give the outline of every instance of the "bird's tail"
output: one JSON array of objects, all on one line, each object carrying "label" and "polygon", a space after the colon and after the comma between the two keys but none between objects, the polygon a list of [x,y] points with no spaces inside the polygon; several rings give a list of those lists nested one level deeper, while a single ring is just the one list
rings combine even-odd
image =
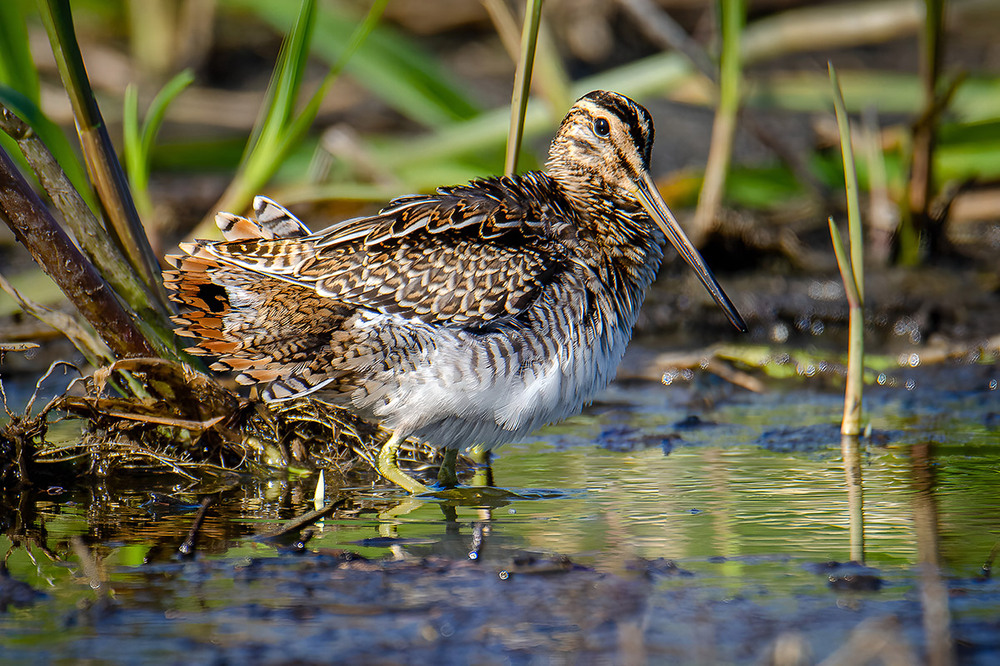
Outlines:
[{"label": "bird's tail", "polygon": [[[331,316],[329,303],[309,304],[310,300],[320,300],[314,291],[231,264],[211,250],[216,242],[200,240],[180,245],[182,252],[165,258],[175,269],[164,271],[164,280],[172,299],[182,306],[182,312],[173,317],[177,335],[195,340],[195,345],[187,349],[189,353],[216,357],[212,370],[237,372],[237,382],[247,384],[276,382],[283,385],[299,376],[303,385],[288,387],[293,393],[314,391],[319,378],[310,378],[308,368],[317,350],[329,343],[322,317],[305,318],[302,313],[319,313]],[[309,229],[282,207],[263,197],[256,197],[254,220],[222,212],[215,220],[228,243],[301,237],[310,233]]]}]

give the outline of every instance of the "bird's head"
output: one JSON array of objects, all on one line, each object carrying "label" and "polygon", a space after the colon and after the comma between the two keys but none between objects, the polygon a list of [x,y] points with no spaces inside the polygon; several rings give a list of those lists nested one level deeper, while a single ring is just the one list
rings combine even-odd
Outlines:
[{"label": "bird's head", "polygon": [[741,330],[746,330],[746,324],[682,229],[661,197],[650,175],[650,162],[654,133],[652,120],[647,110],[629,98],[615,92],[593,91],[579,99],[567,113],[551,145],[546,171],[561,187],[567,197],[584,219],[604,219],[617,222],[639,222],[646,216],[660,229],[692,268],[734,325]]},{"label": "bird's head", "polygon": [[602,198],[609,198],[627,206],[631,204],[638,208],[640,204],[636,194],[636,184],[648,173],[654,133],[652,120],[647,110],[627,97],[614,92],[594,91],[579,99],[565,116],[551,145],[546,171],[559,182],[571,198],[591,199],[595,191]]}]

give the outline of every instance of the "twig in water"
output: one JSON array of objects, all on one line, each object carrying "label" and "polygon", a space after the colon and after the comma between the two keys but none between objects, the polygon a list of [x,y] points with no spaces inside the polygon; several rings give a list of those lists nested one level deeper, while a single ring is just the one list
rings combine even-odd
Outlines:
[{"label": "twig in water", "polygon": [[337,498],[320,509],[309,512],[289,521],[279,529],[259,536],[258,540],[264,541],[275,540],[288,535],[327,516],[345,503],[347,499],[345,495]]},{"label": "twig in water", "polygon": [[182,559],[189,559],[193,558],[195,551],[197,534],[204,521],[208,507],[214,502],[210,496],[202,499],[200,508],[195,516],[191,527],[183,543],[179,546],[178,550]]}]

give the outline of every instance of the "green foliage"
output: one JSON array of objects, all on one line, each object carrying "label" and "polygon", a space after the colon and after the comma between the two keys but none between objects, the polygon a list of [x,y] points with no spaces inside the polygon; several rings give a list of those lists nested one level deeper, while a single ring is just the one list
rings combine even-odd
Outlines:
[{"label": "green foliage", "polygon": [[39,77],[30,50],[25,18],[21,3],[16,0],[8,0],[0,3],[0,82],[23,94],[27,99],[37,106],[40,99],[40,88]]},{"label": "green foliage", "polygon": [[151,154],[156,137],[161,126],[168,106],[182,91],[194,81],[194,74],[189,70],[184,70],[171,79],[155,97],[151,103],[141,127],[138,118],[138,93],[134,84],[128,87],[125,94],[123,117],[124,154],[131,190],[140,214],[143,218],[148,219],[152,213],[153,206],[148,192]]},{"label": "green foliage", "polygon": [[[0,103],[13,111],[23,120],[31,126],[57,159],[74,185],[84,196],[93,210],[96,204],[85,175],[85,171],[70,143],[60,129],[44,115],[40,108],[40,86],[39,75],[30,50],[25,8],[20,0],[8,0],[0,3]],[[0,134],[0,142],[10,155],[20,158],[20,153],[6,134]],[[21,160],[22,168],[27,165]]]},{"label": "green foliage", "polygon": [[[371,30],[364,43],[357,46],[357,55],[346,63],[345,68],[359,84],[365,87],[402,115],[427,126],[433,126],[473,117],[478,111],[477,105],[434,59],[405,36],[385,26],[380,26]],[[338,4],[325,3],[319,8],[315,21],[316,39],[312,47],[317,55],[330,64],[342,61],[352,42],[354,21],[350,13]],[[226,6],[252,11],[279,30],[287,32],[297,20],[288,3],[276,3],[269,0],[224,0]],[[384,2],[375,2],[370,15]]]},{"label": "green foliage", "polygon": [[848,289],[848,294],[854,294],[855,298],[851,300],[851,305],[863,306],[864,283],[863,262],[864,257],[858,184],[850,125],[835,68],[830,63],[829,71],[843,159],[850,242],[850,264],[838,263],[846,286],[849,282],[853,282],[854,289]]},{"label": "green foliage", "polygon": [[68,0],[41,0],[38,5],[63,85],[70,99],[78,135],[90,177],[107,218],[108,229],[132,266],[145,284],[156,297],[154,303],[143,304],[156,308],[163,316],[168,310],[167,299],[161,276],[159,262],[150,245],[135,207],[124,172],[118,159],[91,85],[76,35],[71,8]]},{"label": "green foliage", "polygon": [[772,164],[754,168],[732,166],[727,176],[725,194],[727,201],[740,206],[761,210],[767,210],[784,205],[789,201],[804,195],[805,190],[788,168],[777,164]]},{"label": "green foliage", "polygon": [[[388,0],[375,0],[365,20],[356,28],[340,58],[331,66],[318,90],[313,94],[300,113],[295,113],[310,52],[311,39],[317,23],[317,9],[315,0],[303,0],[294,24],[282,45],[261,111],[240,163],[236,176],[213,210],[243,210],[274,174],[305,134],[318,112],[320,103],[343,67],[347,65],[356,51],[362,47],[374,29]],[[209,212],[196,233],[206,234],[211,231],[214,213]]]}]

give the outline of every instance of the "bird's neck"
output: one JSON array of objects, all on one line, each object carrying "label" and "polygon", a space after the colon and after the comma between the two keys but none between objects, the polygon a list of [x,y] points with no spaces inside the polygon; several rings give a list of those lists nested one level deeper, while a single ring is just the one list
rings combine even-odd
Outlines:
[{"label": "bird's neck", "polygon": [[565,208],[571,212],[577,237],[589,252],[601,255],[626,275],[633,276],[645,286],[653,279],[662,259],[664,238],[662,234],[638,202],[609,195],[603,183],[593,181],[585,174],[576,174],[576,178],[567,182],[551,177],[553,186],[566,203]]}]

